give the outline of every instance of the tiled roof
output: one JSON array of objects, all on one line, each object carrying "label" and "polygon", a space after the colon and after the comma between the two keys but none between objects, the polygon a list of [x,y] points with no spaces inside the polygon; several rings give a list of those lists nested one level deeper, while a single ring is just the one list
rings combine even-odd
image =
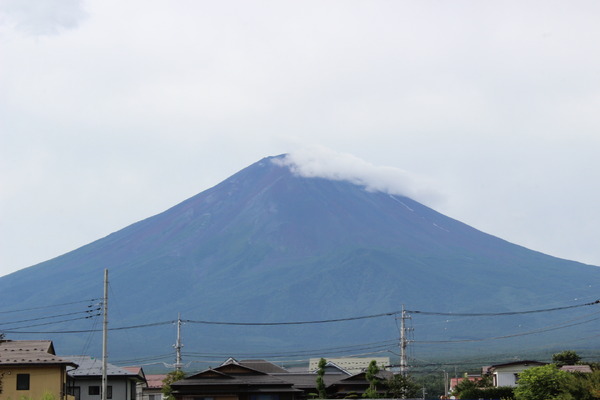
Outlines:
[{"label": "tiled roof", "polygon": [[55,355],[52,342],[47,340],[38,341],[32,340],[18,341],[4,340],[0,342],[0,365],[31,365],[38,364],[53,365],[51,364],[76,366],[77,364],[72,361]]},{"label": "tiled roof", "polygon": [[272,373],[287,373],[287,370],[277,365],[265,360],[240,360],[239,364],[253,369],[262,372],[271,374]]},{"label": "tiled roof", "polygon": [[146,375],[147,385],[148,383],[148,388],[162,388],[163,384],[163,380],[165,379],[167,375],[165,374],[148,374],[150,375]]},{"label": "tiled roof", "polygon": [[[293,384],[293,386],[297,388],[304,389],[316,388],[316,380],[318,375],[314,373],[292,373],[272,374],[275,376],[283,380]],[[339,381],[341,375],[337,374],[332,374],[328,375],[326,373],[323,377],[326,386],[328,386]]]}]

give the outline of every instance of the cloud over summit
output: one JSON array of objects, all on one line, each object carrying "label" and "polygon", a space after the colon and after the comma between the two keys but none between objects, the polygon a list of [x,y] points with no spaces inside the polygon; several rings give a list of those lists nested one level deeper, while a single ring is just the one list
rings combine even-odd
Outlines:
[{"label": "cloud over summit", "polygon": [[346,181],[363,187],[369,191],[376,191],[394,195],[399,195],[408,197],[426,204],[434,203],[440,200],[441,195],[435,191],[433,183],[399,168],[374,165],[353,155],[334,151],[323,147],[312,147],[295,151],[285,155],[282,159],[272,160],[279,165],[287,166],[295,175],[308,178],[321,178],[340,181]]}]

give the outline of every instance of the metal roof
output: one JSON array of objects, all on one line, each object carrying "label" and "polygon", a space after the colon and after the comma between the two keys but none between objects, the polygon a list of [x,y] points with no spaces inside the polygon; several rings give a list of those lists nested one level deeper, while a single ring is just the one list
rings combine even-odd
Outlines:
[{"label": "metal roof", "polygon": [[[68,371],[68,374],[73,377],[95,377],[102,376],[102,359],[95,358],[88,356],[78,355],[80,356],[64,356],[64,358],[70,360],[79,365],[79,367]],[[144,378],[138,373],[129,371],[126,369],[107,363],[107,376],[121,376],[142,379]]]}]

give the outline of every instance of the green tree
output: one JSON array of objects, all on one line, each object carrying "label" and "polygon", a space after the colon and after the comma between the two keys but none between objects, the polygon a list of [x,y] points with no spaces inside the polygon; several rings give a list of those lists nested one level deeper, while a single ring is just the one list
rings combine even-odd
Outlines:
[{"label": "green tree", "polygon": [[163,382],[162,390],[164,400],[175,400],[175,398],[172,394],[172,389],[171,384],[175,382],[185,378],[185,373],[180,370],[176,370],[168,373]]},{"label": "green tree", "polygon": [[391,398],[411,398],[418,397],[421,393],[421,389],[419,385],[409,376],[404,376],[401,374],[395,374],[390,378],[385,381],[386,393],[386,397]]},{"label": "green tree", "polygon": [[580,362],[581,358],[575,351],[567,350],[559,353],[553,354],[552,358],[552,362],[558,366],[559,368],[565,365],[575,365]]},{"label": "green tree", "polygon": [[326,387],[324,380],[326,361],[324,358],[320,358],[317,371],[316,387],[318,394],[318,398],[322,399],[326,399],[327,398]]},{"label": "green tree", "polygon": [[378,391],[378,387],[380,383],[380,379],[377,376],[380,370],[375,360],[372,360],[369,364],[367,368],[365,378],[369,382],[369,386],[363,394],[363,398],[378,398],[379,396]]},{"label": "green tree", "polygon": [[563,395],[568,382],[570,378],[569,373],[558,369],[557,365],[551,364],[530,368],[525,370],[519,374],[519,381],[517,386],[514,390],[516,400],[550,400],[558,398]]}]

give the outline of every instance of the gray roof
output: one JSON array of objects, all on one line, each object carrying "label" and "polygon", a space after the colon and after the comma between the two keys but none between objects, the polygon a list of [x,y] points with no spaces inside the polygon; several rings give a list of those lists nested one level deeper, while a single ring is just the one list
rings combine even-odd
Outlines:
[{"label": "gray roof", "polygon": [[272,374],[273,373],[287,373],[287,370],[277,365],[265,360],[240,360],[239,364],[261,372]]},{"label": "gray roof", "polygon": [[62,365],[75,367],[77,364],[66,358],[56,356],[52,342],[48,340],[26,340],[20,341],[4,340],[0,340],[0,365],[37,365],[41,364],[48,365]]},{"label": "gray roof", "polygon": [[592,368],[588,365],[565,365],[559,369],[569,372],[592,373]]},{"label": "gray roof", "polygon": [[[102,376],[102,366],[103,364],[102,359],[97,358],[93,358],[89,356],[83,356],[63,356],[63,358],[70,360],[79,365],[79,367],[68,371],[69,375],[75,378],[80,377],[95,377]],[[107,376],[119,376],[144,379],[138,373],[132,372],[114,365],[107,363]]]},{"label": "gray roof", "polygon": [[[304,389],[316,388],[316,380],[318,375],[314,373],[309,373],[305,372],[303,373],[296,373],[274,374],[273,375],[281,379],[291,383],[297,388]],[[345,376],[346,375],[334,374],[326,375],[322,376],[327,387],[328,386],[339,381],[341,376]]]}]

